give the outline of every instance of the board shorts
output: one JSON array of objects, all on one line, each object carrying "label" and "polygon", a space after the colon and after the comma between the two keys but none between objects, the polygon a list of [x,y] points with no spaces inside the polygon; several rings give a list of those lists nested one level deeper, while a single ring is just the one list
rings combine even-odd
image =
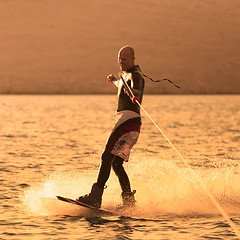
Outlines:
[{"label": "board shorts", "polygon": [[140,115],[132,111],[126,110],[122,111],[115,114],[115,125],[111,133],[107,143],[105,151],[106,151],[114,155],[121,157],[124,161],[128,161],[129,160],[130,152],[131,149],[137,141],[140,133],[141,124],[141,119]]}]

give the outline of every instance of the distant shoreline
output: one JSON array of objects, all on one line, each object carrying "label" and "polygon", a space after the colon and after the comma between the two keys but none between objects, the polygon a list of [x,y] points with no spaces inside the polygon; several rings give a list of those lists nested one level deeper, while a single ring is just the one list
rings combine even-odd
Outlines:
[{"label": "distant shoreline", "polygon": [[[114,93],[0,93],[0,97],[2,95],[47,95],[45,96],[54,95],[61,95],[70,96],[77,95],[75,96],[82,95],[117,95]],[[240,93],[145,93],[145,97],[147,95],[240,95]]]}]

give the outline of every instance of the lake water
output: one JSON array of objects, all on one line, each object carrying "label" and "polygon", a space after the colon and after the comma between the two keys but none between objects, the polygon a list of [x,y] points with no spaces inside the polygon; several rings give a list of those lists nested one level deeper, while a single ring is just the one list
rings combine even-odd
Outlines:
[{"label": "lake water", "polygon": [[[240,95],[146,95],[142,105],[183,156],[184,161],[179,157],[151,121],[142,112],[143,122],[142,131],[138,142],[131,153],[130,161],[124,165],[131,179],[132,188],[136,190],[137,209],[125,216],[97,216],[80,207],[58,201],[55,196],[60,195],[72,198],[88,193],[97,176],[101,155],[113,124],[116,96],[109,95],[0,95],[0,114],[1,118],[0,131],[0,184],[0,209],[1,213],[0,224],[0,239],[145,239],[239,239],[213,204],[200,183],[202,182],[230,217],[236,227],[240,232],[240,156],[239,152],[240,132]],[[103,197],[103,208],[112,209],[121,202],[119,184],[116,177],[112,172]]]}]

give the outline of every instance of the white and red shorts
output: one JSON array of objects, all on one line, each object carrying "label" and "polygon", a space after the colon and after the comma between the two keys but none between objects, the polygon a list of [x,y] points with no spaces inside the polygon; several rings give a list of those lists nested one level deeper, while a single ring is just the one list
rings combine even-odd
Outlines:
[{"label": "white and red shorts", "polygon": [[115,125],[108,140],[106,147],[106,151],[120,157],[126,161],[128,161],[130,155],[130,151],[133,146],[137,141],[140,133],[141,123],[141,119],[140,115],[132,111],[126,110],[119,112],[116,113],[115,118]]}]

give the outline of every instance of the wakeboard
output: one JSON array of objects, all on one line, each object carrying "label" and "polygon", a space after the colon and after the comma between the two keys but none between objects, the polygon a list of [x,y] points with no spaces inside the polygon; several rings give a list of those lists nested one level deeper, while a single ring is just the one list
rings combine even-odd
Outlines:
[{"label": "wakeboard", "polygon": [[88,205],[79,201],[64,197],[60,196],[56,196],[59,200],[73,204],[92,210],[96,213],[98,214],[111,216],[118,215],[116,212],[104,209],[101,208],[101,209]]}]

